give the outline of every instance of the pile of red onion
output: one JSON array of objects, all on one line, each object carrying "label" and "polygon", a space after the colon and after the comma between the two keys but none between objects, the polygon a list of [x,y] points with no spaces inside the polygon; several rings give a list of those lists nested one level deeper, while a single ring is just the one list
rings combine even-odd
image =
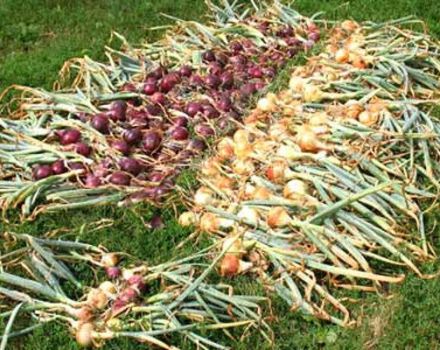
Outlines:
[{"label": "pile of red onion", "polygon": [[137,97],[116,101],[98,107],[103,112],[92,115],[77,115],[78,120],[86,123],[107,141],[108,153],[96,148],[97,138],[90,135],[89,129],[64,129],[56,131],[53,140],[66,150],[76,152],[89,161],[69,163],[59,160],[51,164],[37,165],[34,169],[34,178],[38,180],[71,170],[83,170],[82,175],[70,178],[88,189],[103,186],[133,187],[142,188],[131,196],[133,201],[147,199],[157,202],[172,190],[174,180],[180,169],[189,165],[191,160],[204,151],[208,138],[231,133],[249,105],[251,96],[264,90],[290,58],[300,51],[310,49],[319,38],[319,29],[311,22],[298,36],[293,27],[260,21],[250,23],[266,36],[273,38],[267,46],[257,46],[252,40],[245,38],[231,42],[227,48],[207,50],[202,54],[203,63],[196,69],[190,65],[183,65],[173,70],[161,65],[145,73],[143,81],[127,81],[119,90],[137,93]]}]

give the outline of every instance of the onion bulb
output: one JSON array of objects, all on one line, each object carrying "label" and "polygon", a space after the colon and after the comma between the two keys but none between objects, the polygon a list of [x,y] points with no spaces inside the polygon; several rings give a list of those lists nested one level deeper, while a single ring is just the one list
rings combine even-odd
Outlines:
[{"label": "onion bulb", "polygon": [[117,293],[117,290],[115,284],[110,281],[105,281],[101,283],[98,288],[104,292],[108,297]]},{"label": "onion bulb", "polygon": [[307,184],[303,181],[297,179],[293,179],[288,182],[284,187],[283,191],[283,195],[285,198],[292,199],[299,199],[303,197],[307,194]]},{"label": "onion bulb", "polygon": [[93,335],[94,327],[93,323],[89,322],[85,322],[87,323],[81,323],[78,328],[76,334],[76,340],[79,345],[84,347],[88,347],[92,345],[93,341]]},{"label": "onion bulb", "polygon": [[266,200],[271,198],[272,196],[272,192],[268,189],[265,187],[257,187],[254,192],[253,195],[253,199],[260,200]]},{"label": "onion bulb", "polygon": [[196,224],[198,221],[197,215],[195,213],[188,211],[183,213],[179,216],[178,222],[181,226],[186,227]]},{"label": "onion bulb", "polygon": [[359,28],[359,24],[357,22],[350,20],[344,20],[341,24],[341,28],[348,32],[352,32]]},{"label": "onion bulb", "polygon": [[358,118],[360,114],[363,110],[363,106],[359,103],[355,101],[351,103],[347,103],[345,109],[345,113],[346,117],[353,119],[358,119]]},{"label": "onion bulb", "polygon": [[209,232],[217,232],[222,229],[229,229],[233,227],[234,223],[232,220],[221,218],[212,213],[204,213],[200,220],[200,227],[202,231]]},{"label": "onion bulb", "polygon": [[245,272],[249,270],[253,267],[252,263],[241,260],[235,255],[231,254],[226,254],[221,262],[220,269],[220,275],[227,277],[232,277]]},{"label": "onion bulb", "polygon": [[289,167],[286,161],[282,160],[277,160],[272,163],[266,170],[266,177],[272,182],[277,183],[281,183],[285,181],[286,176],[286,172],[289,168]]},{"label": "onion bulb", "polygon": [[209,188],[205,187],[200,187],[196,192],[194,196],[194,201],[196,205],[200,206],[204,206],[209,205],[214,203],[214,194]]},{"label": "onion bulb", "polygon": [[336,62],[341,63],[346,63],[350,60],[349,59],[350,54],[348,50],[344,48],[340,48],[342,49],[338,49],[335,54],[335,58]]},{"label": "onion bulb", "polygon": [[304,89],[305,82],[306,82],[304,78],[296,76],[292,76],[289,82],[289,88],[292,92],[297,93],[302,93]]},{"label": "onion bulb", "polygon": [[370,126],[374,125],[378,121],[379,113],[375,112],[371,112],[371,111],[366,110],[359,114],[358,118],[359,122],[360,122],[365,125]]},{"label": "onion bulb", "polygon": [[229,159],[233,157],[234,155],[234,141],[229,137],[225,137],[218,143],[217,148],[217,154],[223,159]]},{"label": "onion bulb", "polygon": [[302,151],[304,152],[308,152],[315,153],[324,148],[326,147],[321,143],[318,136],[307,126],[305,126],[298,130],[296,137],[296,142],[299,146]]},{"label": "onion bulb", "polygon": [[87,302],[92,308],[97,309],[102,309],[106,306],[108,302],[108,298],[106,294],[102,290],[97,288],[98,289],[91,289],[87,296]]},{"label": "onion bulb", "polygon": [[219,174],[220,165],[217,158],[210,158],[203,162],[203,163],[201,167],[201,171],[204,176],[210,177],[215,176]]},{"label": "onion bulb", "polygon": [[283,227],[288,225],[292,220],[287,211],[282,207],[272,207],[269,211],[267,215],[267,224],[272,228]]},{"label": "onion bulb", "polygon": [[251,175],[256,170],[252,161],[248,159],[249,160],[236,159],[232,164],[232,169],[236,175]]},{"label": "onion bulb", "polygon": [[106,253],[102,255],[101,260],[101,264],[105,267],[113,267],[117,265],[119,261],[118,255],[115,253]]},{"label": "onion bulb", "polygon": [[300,147],[299,147],[295,145],[296,147],[288,145],[281,145],[278,149],[276,154],[280,157],[287,160],[296,160],[302,157],[302,153]]},{"label": "onion bulb", "polygon": [[268,93],[265,97],[259,99],[257,104],[257,108],[263,112],[273,112],[276,108],[276,99],[277,99],[276,95],[272,93]]},{"label": "onion bulb", "polygon": [[238,218],[239,218],[245,223],[248,225],[254,226],[258,226],[259,218],[259,214],[257,210],[256,209],[245,206],[237,213]]},{"label": "onion bulb", "polygon": [[243,256],[246,252],[246,250],[243,244],[242,238],[237,236],[229,236],[223,241],[222,248],[225,252],[226,249],[226,254],[231,254],[236,256],[239,258],[243,257]]},{"label": "onion bulb", "polygon": [[303,94],[303,98],[305,102],[311,103],[316,102],[320,102],[324,97],[324,92],[318,87],[314,85],[308,84],[304,86]]}]

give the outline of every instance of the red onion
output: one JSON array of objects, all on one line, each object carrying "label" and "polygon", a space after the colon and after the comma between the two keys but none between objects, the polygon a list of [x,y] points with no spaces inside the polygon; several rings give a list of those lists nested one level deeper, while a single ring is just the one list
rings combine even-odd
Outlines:
[{"label": "red onion", "polygon": [[143,277],[135,274],[136,275],[133,275],[127,280],[128,284],[132,286],[138,290],[140,292],[144,292],[146,289],[146,285],[143,280]]},{"label": "red onion", "polygon": [[177,117],[172,120],[174,125],[177,126],[186,127],[188,123],[188,118],[181,116],[179,117]]},{"label": "red onion", "polygon": [[150,224],[153,229],[159,229],[164,227],[164,224],[162,219],[160,215],[156,215],[151,219]]},{"label": "red onion", "polygon": [[115,172],[110,176],[109,181],[113,184],[122,186],[126,186],[130,184],[130,177],[127,173],[118,171],[116,172]]},{"label": "red onion", "polygon": [[197,74],[193,74],[190,79],[190,84],[197,87],[203,85],[203,80],[201,76]]},{"label": "red onion", "polygon": [[231,63],[235,65],[245,65],[247,62],[247,58],[245,56],[241,55],[235,55],[237,56],[232,56],[230,59]]},{"label": "red onion", "polygon": [[118,278],[121,274],[121,271],[119,267],[107,267],[105,270],[107,275],[110,279],[114,279]]},{"label": "red onion", "polygon": [[257,90],[255,83],[247,83],[240,88],[240,92],[242,93],[244,97],[247,97],[255,93]]},{"label": "red onion", "polygon": [[230,47],[234,53],[238,53],[242,51],[243,49],[243,47],[241,43],[237,41],[235,41],[230,44]]},{"label": "red onion", "polygon": [[298,46],[302,43],[301,42],[298,38],[294,37],[292,37],[285,39],[285,40],[287,44],[287,45],[292,46]]},{"label": "red onion", "polygon": [[151,153],[158,149],[161,145],[162,139],[161,135],[157,132],[153,131],[149,131],[144,135],[143,140],[143,149]]},{"label": "red onion", "polygon": [[155,104],[161,105],[165,105],[167,101],[166,97],[163,93],[159,92],[155,92],[150,98],[151,102],[152,102]]},{"label": "red onion", "polygon": [[126,120],[126,116],[127,106],[126,102],[122,100],[117,100],[112,103],[108,114],[113,121],[124,121]]},{"label": "red onion", "polygon": [[287,25],[286,25],[277,32],[277,35],[281,37],[289,37],[293,36],[294,32],[293,28],[291,26]]},{"label": "red onion", "polygon": [[140,142],[142,138],[142,133],[140,129],[136,128],[132,129],[129,129],[125,131],[124,130],[123,137],[126,143],[130,145],[134,145]]},{"label": "red onion", "polygon": [[119,165],[121,169],[135,176],[136,176],[141,172],[142,168],[141,164],[136,160],[132,158],[124,158],[119,161]]},{"label": "red onion", "polygon": [[149,180],[152,182],[160,182],[164,179],[166,175],[164,173],[154,172],[149,175]]},{"label": "red onion", "polygon": [[211,88],[215,89],[219,87],[222,81],[221,80],[219,77],[213,74],[209,74],[205,79],[205,83]]},{"label": "red onion", "polygon": [[256,78],[262,78],[263,76],[263,72],[261,68],[259,67],[252,67],[248,69],[248,73],[251,77]]},{"label": "red onion", "polygon": [[211,74],[216,75],[220,75],[222,73],[223,69],[221,64],[217,62],[212,62],[208,67],[208,72]]},{"label": "red onion", "polygon": [[119,297],[120,300],[127,304],[137,298],[138,294],[138,292],[133,288],[129,287],[129,288],[124,289],[121,293]]},{"label": "red onion", "polygon": [[206,62],[214,62],[216,59],[216,57],[214,53],[210,50],[206,51],[202,54],[202,59]]},{"label": "red onion", "polygon": [[310,50],[315,44],[316,43],[312,40],[306,40],[303,44],[304,49],[306,50]]},{"label": "red onion", "polygon": [[308,39],[314,42],[315,42],[319,41],[320,37],[320,33],[315,31],[308,33]]},{"label": "red onion", "polygon": [[181,67],[180,67],[178,72],[179,72],[180,75],[184,77],[190,77],[192,74],[192,68],[190,66],[186,65],[185,65]]},{"label": "red onion", "polygon": [[201,123],[203,124],[198,124],[194,127],[194,131],[199,135],[203,137],[208,137],[214,135],[214,131],[210,125],[206,124]]},{"label": "red onion", "polygon": [[109,133],[109,121],[107,117],[105,115],[101,114],[94,115],[91,121],[91,124],[93,128],[102,133],[105,134]]},{"label": "red onion", "polygon": [[150,104],[149,106],[148,104],[146,108],[148,112],[151,116],[157,116],[161,115],[163,111],[161,107],[159,105],[155,104]]},{"label": "red onion", "polygon": [[130,152],[130,147],[128,143],[126,141],[122,140],[116,140],[111,143],[111,147],[115,149],[124,155],[128,155]]},{"label": "red onion", "polygon": [[40,180],[48,177],[54,174],[51,166],[49,165],[39,165],[35,167],[33,171],[33,176],[35,180]]},{"label": "red onion", "polygon": [[224,96],[218,101],[217,106],[217,108],[222,111],[227,112],[232,108],[232,102],[230,98],[225,96]]},{"label": "red onion", "polygon": [[127,84],[124,84],[121,90],[127,92],[136,92],[137,90],[136,86],[134,84],[130,83],[125,83]]},{"label": "red onion", "polygon": [[158,67],[148,74],[148,77],[153,77],[158,80],[159,79],[161,79],[166,73],[167,75],[167,69],[164,67],[160,66]]},{"label": "red onion", "polygon": [[156,84],[150,83],[146,83],[145,85],[144,83],[143,90],[142,88],[143,93],[149,96],[150,96],[157,92],[157,89]]},{"label": "red onion", "polygon": [[85,187],[90,188],[94,188],[99,187],[102,183],[100,179],[100,178],[95,175],[91,174],[88,174],[85,180]]},{"label": "red onion", "polygon": [[230,89],[233,87],[234,83],[234,78],[231,72],[225,72],[221,75],[220,79],[221,81],[221,85],[223,89]]},{"label": "red onion", "polygon": [[73,150],[77,153],[85,157],[89,157],[91,153],[92,150],[87,144],[80,142],[73,145]]},{"label": "red onion", "polygon": [[79,141],[81,137],[81,133],[78,130],[74,129],[66,129],[68,130],[63,130],[60,132],[58,134],[60,138],[60,142],[62,145],[66,145],[78,142]]},{"label": "red onion", "polygon": [[158,79],[154,77],[150,76],[151,77],[147,77],[147,80],[146,78],[145,83],[157,85],[158,81]]},{"label": "red onion", "polygon": [[220,114],[215,108],[215,107],[210,104],[205,104],[201,107],[203,107],[203,115],[210,119],[217,118]]},{"label": "red onion", "polygon": [[272,78],[276,75],[276,69],[272,67],[265,67],[267,68],[263,68],[263,72],[265,76]]},{"label": "red onion", "polygon": [[51,169],[53,173],[58,175],[59,174],[65,173],[67,170],[67,169],[63,160],[57,160],[52,164]]},{"label": "red onion", "polygon": [[69,162],[67,165],[68,168],[72,170],[81,170],[85,171],[86,170],[86,166],[83,163],[79,162]]},{"label": "red onion", "polygon": [[176,73],[171,73],[163,77],[162,81],[160,83],[160,90],[166,93],[172,90],[176,84],[177,85],[180,81],[180,78],[178,74]]},{"label": "red onion", "polygon": [[178,126],[171,130],[171,137],[175,140],[181,141],[184,140],[188,139],[189,135],[189,133],[187,129],[183,127],[179,126]]},{"label": "red onion", "polygon": [[266,87],[266,83],[265,83],[261,81],[257,81],[259,82],[255,82],[255,91],[259,91],[265,88]]},{"label": "red onion", "polygon": [[204,151],[206,147],[206,145],[204,141],[200,139],[192,139],[188,144],[187,148],[191,151],[197,153]]},{"label": "red onion", "polygon": [[186,105],[185,112],[185,113],[189,115],[191,117],[193,117],[198,113],[203,111],[201,104],[196,102],[190,102]]}]

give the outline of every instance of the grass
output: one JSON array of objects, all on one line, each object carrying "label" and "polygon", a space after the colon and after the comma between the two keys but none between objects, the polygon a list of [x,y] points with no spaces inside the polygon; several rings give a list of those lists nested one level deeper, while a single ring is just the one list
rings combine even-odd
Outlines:
[{"label": "grass", "polygon": [[[120,32],[133,42],[146,38],[153,41],[161,33],[148,31],[147,27],[170,23],[158,14],[163,12],[183,18],[200,19],[203,15],[205,8],[201,0],[138,0],[118,1],[114,0],[76,1],[25,0],[21,1],[0,0],[0,91],[13,83],[50,88],[57,77],[58,70],[66,59],[86,54],[99,59],[113,29]],[[437,304],[440,293],[440,279],[423,281],[411,275],[404,283],[391,289],[392,298],[374,295],[362,295],[361,302],[355,307],[363,325],[347,330],[313,320],[307,321],[300,314],[290,312],[277,298],[274,303],[279,320],[273,324],[277,340],[276,349],[440,349],[440,309]],[[168,259],[176,244],[188,235],[189,231],[178,227],[171,210],[160,213],[168,223],[162,230],[151,230],[144,225],[158,210],[145,206],[139,206],[130,209],[109,207],[40,216],[36,221],[17,225],[0,223],[0,231],[9,230],[37,235],[63,227],[74,229],[68,236],[76,235],[81,240],[107,246],[110,250],[124,251],[154,263]],[[327,19],[351,19],[380,21],[414,14],[427,22],[430,32],[440,37],[440,8],[435,0],[358,0],[351,2],[332,0],[325,1],[297,0],[297,8],[304,14],[310,15],[323,10]],[[75,349],[79,348],[63,326],[52,324],[35,331],[32,335],[12,343],[14,349],[40,350],[45,349]],[[234,349],[267,348],[258,336],[254,336],[241,343],[231,344]],[[261,288],[248,277],[238,279],[238,289],[246,292],[261,293]],[[123,340],[119,340],[106,345],[105,349],[138,349],[146,347]],[[97,231],[90,230],[93,223],[104,219],[112,220],[113,225]],[[440,238],[435,230],[430,238],[436,250],[440,251]],[[434,270],[440,266],[435,264],[426,268]],[[186,247],[181,253],[192,251],[192,247]],[[437,216],[430,216],[431,223],[436,222]],[[192,347],[185,343],[181,347],[188,350]]]}]

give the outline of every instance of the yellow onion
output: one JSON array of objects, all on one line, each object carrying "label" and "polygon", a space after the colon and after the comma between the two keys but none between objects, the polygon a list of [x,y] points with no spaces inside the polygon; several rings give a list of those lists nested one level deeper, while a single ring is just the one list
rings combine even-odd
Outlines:
[{"label": "yellow onion", "polygon": [[183,213],[179,216],[179,217],[178,221],[181,226],[186,227],[196,224],[198,220],[197,215],[193,212],[188,211]]},{"label": "yellow onion", "polygon": [[303,98],[305,102],[311,103],[316,102],[320,102],[324,97],[324,93],[320,88],[316,86],[311,84],[308,84],[304,86],[303,94]]},{"label": "yellow onion", "polygon": [[271,139],[275,141],[279,141],[279,142],[285,139],[290,137],[290,134],[288,130],[288,127],[282,123],[278,122],[270,126],[269,131],[268,129],[268,134]]},{"label": "yellow onion", "polygon": [[232,170],[233,170],[235,174],[242,175],[251,175],[256,170],[252,161],[248,159],[245,160],[241,159],[236,159],[232,164]]},{"label": "yellow onion", "polygon": [[371,126],[377,123],[379,115],[380,114],[376,112],[372,112],[368,110],[366,110],[359,114],[358,119],[362,124],[369,126]]},{"label": "yellow onion", "polygon": [[118,255],[114,253],[106,253],[102,255],[101,260],[101,264],[105,267],[113,267],[117,265],[119,261]]},{"label": "yellow onion", "polygon": [[239,258],[243,257],[246,252],[246,250],[243,244],[242,238],[241,237],[233,236],[229,236],[223,241],[222,248],[224,250],[226,250],[226,254],[231,254],[236,256]]},{"label": "yellow onion", "polygon": [[121,330],[123,327],[122,321],[119,319],[114,317],[110,319],[106,322],[107,327],[108,327],[112,330],[117,331]]},{"label": "yellow onion", "polygon": [[276,95],[272,93],[269,93],[265,96],[267,97],[260,98],[257,103],[257,108],[262,111],[265,112],[270,112],[275,111],[276,107],[276,99],[277,99]]},{"label": "yellow onion", "polygon": [[230,159],[235,156],[234,151],[234,141],[229,137],[225,137],[218,143],[217,148],[217,154],[223,159]]},{"label": "yellow onion", "polygon": [[236,142],[234,145],[234,153],[236,157],[240,159],[244,159],[248,158],[251,154],[253,150],[252,146],[250,143],[244,142]]},{"label": "yellow onion", "polygon": [[233,188],[234,182],[233,180],[225,176],[218,176],[213,182],[217,188],[221,189],[222,190],[229,190]]},{"label": "yellow onion", "polygon": [[272,228],[283,227],[288,225],[291,221],[292,220],[287,211],[282,207],[272,207],[269,211],[267,215],[267,221],[268,225]]},{"label": "yellow onion", "polygon": [[270,199],[272,196],[272,192],[268,189],[265,187],[257,187],[254,192],[252,198],[258,200],[263,200]]},{"label": "yellow onion", "polygon": [[253,264],[239,259],[236,255],[230,254],[226,254],[221,262],[220,269],[220,275],[227,277],[232,277],[245,272],[252,268]]},{"label": "yellow onion", "polygon": [[311,128],[307,126],[303,126],[298,132],[296,136],[296,143],[300,146],[301,151],[315,153],[322,149],[326,148],[322,143],[319,138],[316,134]]},{"label": "yellow onion", "polygon": [[316,126],[326,124],[328,120],[328,115],[324,112],[320,112],[313,114],[313,115],[309,120],[309,124],[313,126]]},{"label": "yellow onion", "polygon": [[89,322],[85,322],[87,323],[81,323],[78,328],[76,332],[76,340],[79,345],[84,347],[88,347],[92,345],[93,341],[93,337],[94,327],[93,323]]},{"label": "yellow onion", "polygon": [[256,226],[258,225],[259,218],[259,214],[257,210],[256,209],[244,206],[238,213],[237,216],[241,219],[247,224],[249,225]]},{"label": "yellow onion", "polygon": [[115,284],[110,281],[104,281],[99,285],[99,289],[103,291],[107,296],[116,294],[117,293],[117,289],[115,285]]},{"label": "yellow onion", "polygon": [[364,110],[363,106],[359,103],[355,101],[354,102],[348,103],[346,104],[345,109],[345,113],[346,117],[353,119],[358,119],[359,114]]},{"label": "yellow onion", "polygon": [[212,204],[215,202],[214,195],[214,194],[209,188],[205,187],[200,187],[196,192],[194,196],[194,203],[199,206],[204,206]]},{"label": "yellow onion", "polygon": [[241,143],[241,144],[250,142],[250,135],[248,131],[243,129],[239,129],[234,133],[233,138],[234,143]]},{"label": "yellow onion", "polygon": [[302,77],[296,76],[292,76],[289,82],[289,88],[292,92],[297,93],[302,93],[304,89],[304,86],[306,82]]},{"label": "yellow onion", "polygon": [[75,308],[67,307],[66,310],[69,314],[77,319],[81,322],[86,322],[90,321],[93,317],[94,316],[93,311],[90,307],[91,306],[84,306],[79,308]]},{"label": "yellow onion", "polygon": [[212,157],[203,162],[201,166],[201,170],[202,174],[209,177],[210,176],[214,176],[218,174],[219,172],[220,166],[219,161],[216,157]]},{"label": "yellow onion", "polygon": [[339,63],[345,63],[349,61],[349,56],[350,54],[348,50],[344,48],[340,48],[342,49],[337,50],[335,54],[335,61]]},{"label": "yellow onion", "polygon": [[87,303],[93,308],[98,309],[102,309],[106,306],[108,302],[108,298],[106,294],[100,289],[91,289],[87,296]]},{"label": "yellow onion", "polygon": [[222,229],[228,229],[234,226],[234,222],[231,220],[217,217],[215,214],[211,213],[206,213],[204,214],[203,214],[200,220],[200,227],[202,231],[209,232],[217,232]]},{"label": "yellow onion", "polygon": [[357,22],[350,20],[344,20],[341,24],[341,28],[348,32],[352,32],[359,28],[359,24]]},{"label": "yellow onion", "polygon": [[351,54],[350,60],[351,64],[356,68],[361,69],[365,69],[367,66],[364,60],[359,55],[355,54],[353,54],[352,56]]},{"label": "yellow onion", "polygon": [[286,161],[282,160],[277,160],[272,163],[266,170],[266,177],[271,181],[275,183],[282,183],[285,181],[286,177],[286,173],[289,169],[289,167]]},{"label": "yellow onion", "polygon": [[293,146],[289,145],[281,145],[278,149],[276,154],[280,157],[287,160],[295,160],[302,157],[302,152],[299,146],[297,145]]},{"label": "yellow onion", "polygon": [[283,192],[284,197],[291,199],[295,199],[302,198],[307,194],[308,187],[306,183],[303,181],[297,179],[293,179],[288,182],[284,187]]}]

